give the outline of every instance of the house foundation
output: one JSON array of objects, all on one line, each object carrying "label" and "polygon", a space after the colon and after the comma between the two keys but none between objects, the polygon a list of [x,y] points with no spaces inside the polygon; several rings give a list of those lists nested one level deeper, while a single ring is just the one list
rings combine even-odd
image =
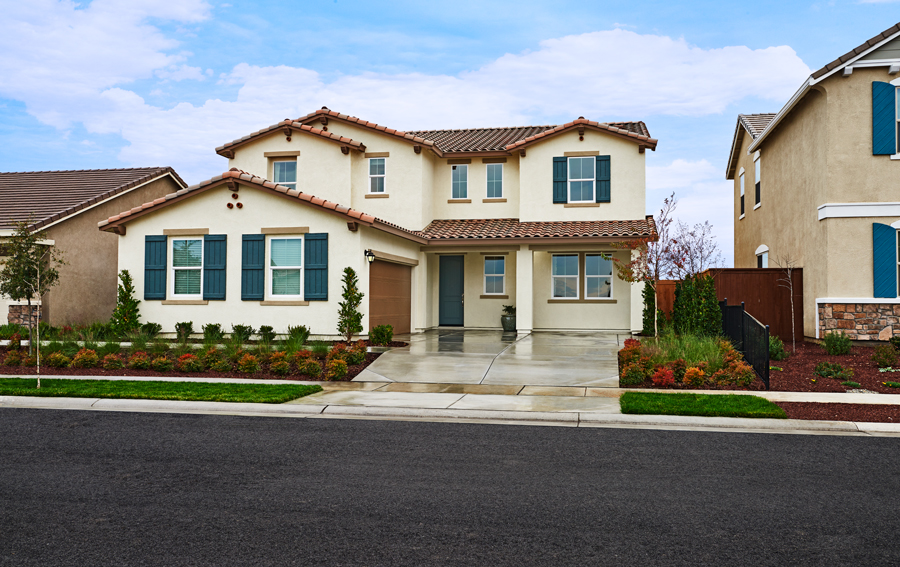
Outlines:
[{"label": "house foundation", "polygon": [[836,331],[841,331],[851,339],[863,341],[870,340],[888,341],[895,333],[900,335],[900,305],[896,304],[866,303],[824,303],[818,305],[818,313],[819,337],[823,338],[826,333]]},{"label": "house foundation", "polygon": [[29,324],[36,327],[40,319],[40,305],[30,305],[30,312],[31,320],[29,323],[29,306],[28,304],[18,305],[14,304],[9,306],[7,320],[9,324],[16,324],[29,327]]}]

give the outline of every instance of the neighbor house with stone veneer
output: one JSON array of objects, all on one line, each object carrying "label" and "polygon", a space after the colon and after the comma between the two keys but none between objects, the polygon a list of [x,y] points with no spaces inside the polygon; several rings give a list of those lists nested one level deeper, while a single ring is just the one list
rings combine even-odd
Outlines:
[{"label": "neighbor house with stone veneer", "polygon": [[739,115],[725,177],[734,181],[735,268],[775,268],[787,258],[803,269],[804,335],[821,338],[827,331],[838,329],[859,340],[885,340],[900,332],[900,299],[898,295],[898,230],[900,226],[900,94],[900,24],[897,24],[811,74],[778,113]]},{"label": "neighbor house with stone veneer", "polygon": [[336,334],[343,268],[351,267],[359,274],[365,328],[390,323],[398,333],[419,332],[438,327],[499,330],[502,305],[516,305],[518,331],[565,329],[627,331],[640,328],[641,290],[617,278],[611,256],[627,260],[630,252],[612,247],[623,240],[656,237],[652,217],[645,216],[645,151],[657,145],[642,122],[601,123],[580,118],[562,125],[403,132],[323,108],[300,118],[286,120],[215,149],[230,162],[226,173],[101,221],[99,230],[120,235],[118,266],[135,274],[143,317],[171,332],[178,321],[192,321],[196,329],[205,323],[269,325],[284,333],[289,325],[307,324],[315,334]]},{"label": "neighbor house with stone veneer", "polygon": [[[54,325],[74,325],[109,320],[116,303],[118,250],[118,239],[113,235],[98,232],[95,224],[113,214],[184,188],[185,184],[172,168],[166,167],[0,173],[0,263],[4,262],[2,240],[14,232],[17,223],[28,222],[31,229],[43,231],[46,237],[44,243],[62,251],[66,264],[59,269],[59,283],[39,302],[43,319]],[[14,301],[0,296],[0,312],[5,321],[26,324],[28,316],[27,301]],[[32,317],[36,318],[37,307],[33,307]]]}]

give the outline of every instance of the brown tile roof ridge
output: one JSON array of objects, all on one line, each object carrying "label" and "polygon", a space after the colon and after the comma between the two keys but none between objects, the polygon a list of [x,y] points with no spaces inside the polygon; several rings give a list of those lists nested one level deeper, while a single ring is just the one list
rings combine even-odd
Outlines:
[{"label": "brown tile roof ridge", "polygon": [[303,124],[298,120],[286,119],[277,123],[217,147],[215,151],[220,154],[225,151],[282,128],[289,128],[298,129],[303,132],[321,137],[353,148],[359,151],[365,151],[365,145],[360,142],[331,133],[318,128]]},{"label": "brown tile roof ridge", "polygon": [[[655,150],[658,140],[650,137],[648,132],[645,134],[640,134],[613,124],[618,124],[622,125],[627,123],[602,123],[588,120],[580,116],[578,119],[553,128],[509,145],[505,148],[509,151],[528,145],[545,137],[550,136],[581,126],[589,126],[601,130],[605,130],[623,137],[645,142],[647,147]],[[646,126],[644,125],[642,130],[646,131]]]},{"label": "brown tile roof ridge", "polygon": [[484,219],[438,219],[431,222],[420,234],[431,240],[463,240],[528,238],[532,239],[555,238],[585,238],[589,237],[610,238],[656,238],[655,223],[650,215],[642,219],[622,220],[571,221],[531,221],[521,222],[516,218]]},{"label": "brown tile roof ridge", "polygon": [[841,66],[850,60],[892,36],[900,31],[900,23],[898,23],[871,38],[812,73],[811,77],[816,80],[831,71]]},{"label": "brown tile roof ridge", "polygon": [[334,118],[342,121],[376,130],[405,139],[414,143],[433,147],[435,145],[434,141],[426,139],[405,131],[394,129],[358,118],[337,112],[324,107],[297,119],[296,122],[300,123],[323,116],[329,118]]}]

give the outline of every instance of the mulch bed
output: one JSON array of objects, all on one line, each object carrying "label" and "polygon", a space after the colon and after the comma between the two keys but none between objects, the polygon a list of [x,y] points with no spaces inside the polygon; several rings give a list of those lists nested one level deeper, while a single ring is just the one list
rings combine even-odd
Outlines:
[{"label": "mulch bed", "polygon": [[775,404],[784,409],[789,419],[871,422],[900,423],[900,406],[893,405],[829,403],[785,402],[778,402]]},{"label": "mulch bed", "polygon": [[[822,346],[806,341],[797,343],[797,350],[786,359],[781,361],[770,361],[770,366],[782,368],[782,371],[770,370],[770,380],[771,390],[778,391],[817,392],[845,392],[851,388],[841,385],[839,380],[817,377],[813,372],[816,365],[824,361],[836,363],[853,370],[854,375],[851,380],[860,384],[861,388],[884,394],[900,394],[900,389],[886,386],[882,383],[890,381],[900,382],[900,373],[881,372],[871,360],[874,346],[853,346],[850,353],[846,355],[828,355]],[[786,342],[785,349],[790,351],[790,345]]]}]

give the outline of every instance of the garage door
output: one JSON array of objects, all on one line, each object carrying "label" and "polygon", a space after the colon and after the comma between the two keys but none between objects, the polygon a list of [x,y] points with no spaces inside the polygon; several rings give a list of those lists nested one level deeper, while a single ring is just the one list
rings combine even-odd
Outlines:
[{"label": "garage door", "polygon": [[383,261],[376,260],[370,266],[370,276],[369,329],[375,326],[386,324],[392,325],[395,334],[410,333],[411,305],[411,267]]}]

